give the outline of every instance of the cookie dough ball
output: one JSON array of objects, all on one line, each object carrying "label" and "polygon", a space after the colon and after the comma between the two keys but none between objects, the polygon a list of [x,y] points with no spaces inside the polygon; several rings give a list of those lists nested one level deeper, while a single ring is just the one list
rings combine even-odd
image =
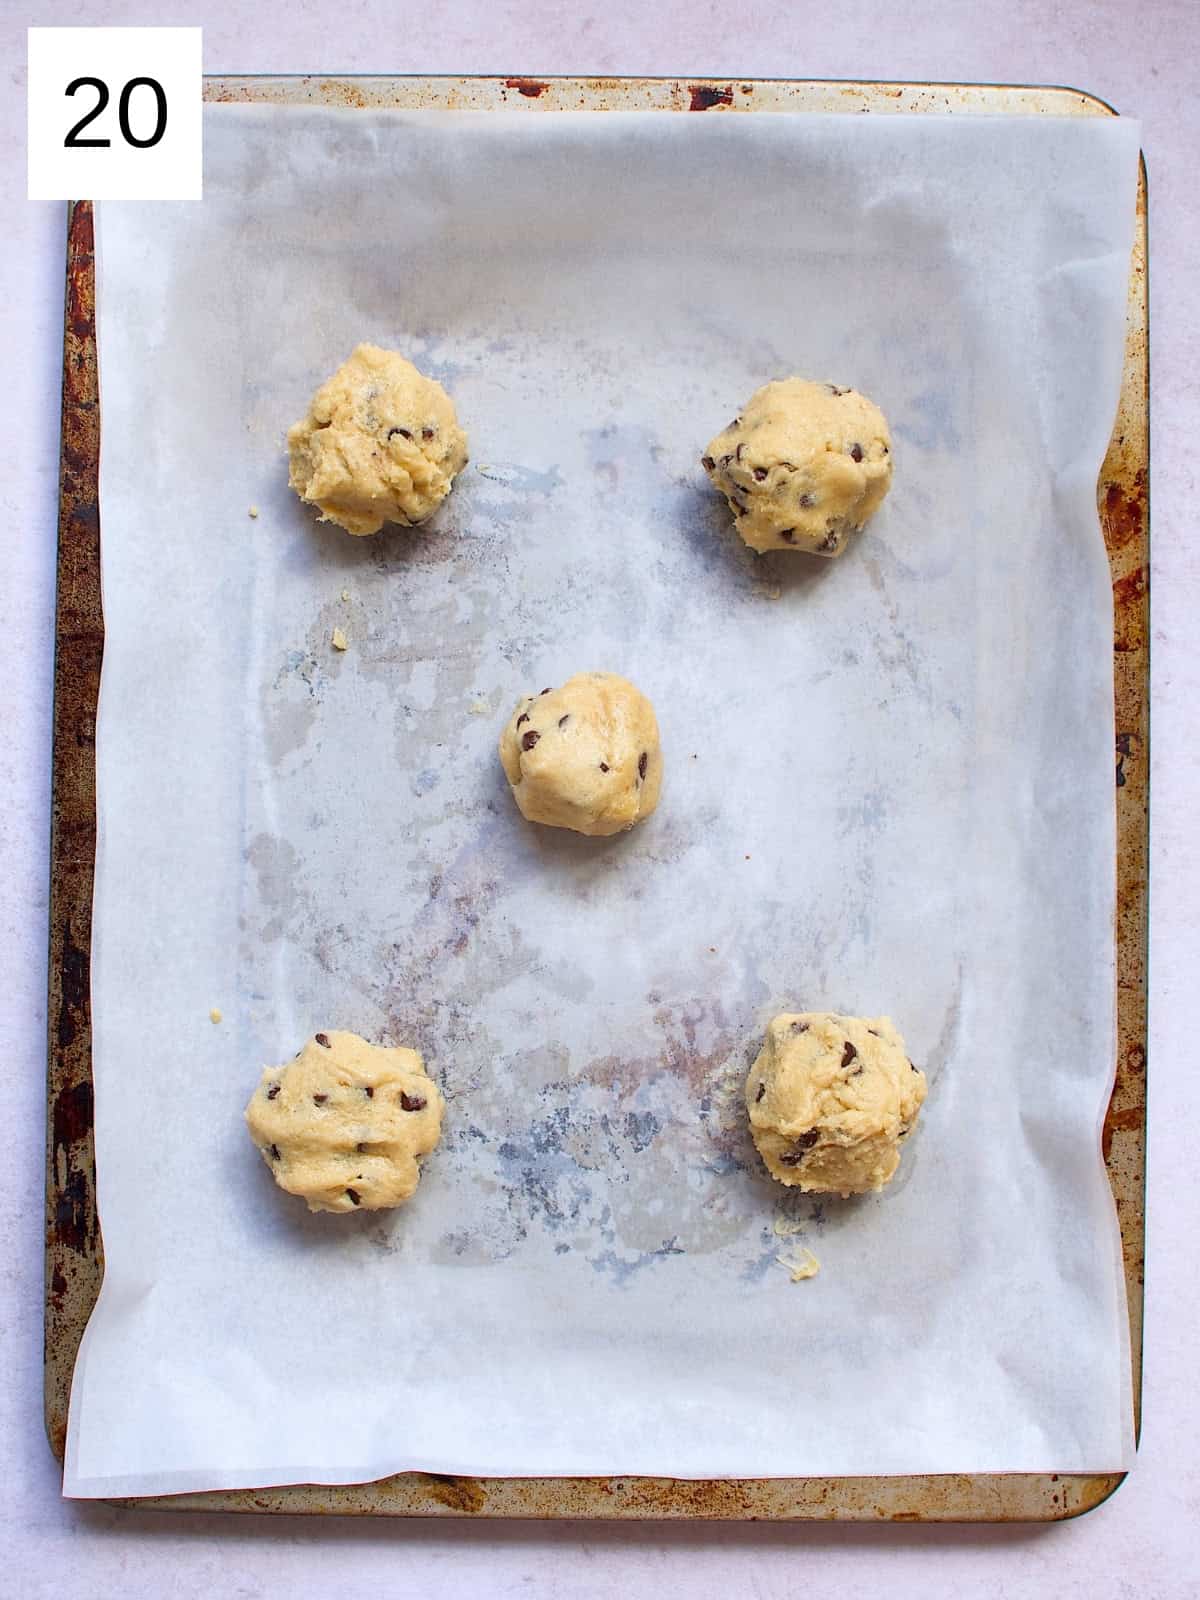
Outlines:
[{"label": "cookie dough ball", "polygon": [[398,354],[364,342],[314,395],[306,417],[289,429],[290,486],[305,500],[319,507],[322,520],[333,521],[355,536],[376,533],[386,521],[413,526],[429,518],[449,492],[455,476],[467,462],[467,443],[446,390]]},{"label": "cookie dough ball", "polygon": [[792,378],[769,383],[755,392],[739,417],[711,441],[701,463],[728,501],[743,541],[758,552],[780,548],[833,557],[843,550],[848,539],[878,508],[892,482],[891,441],[885,417],[872,402],[855,390]]},{"label": "cookie dough ball", "polygon": [[280,1187],[305,1199],[311,1211],[343,1212],[398,1207],[413,1195],[420,1178],[418,1159],[435,1149],[440,1137],[444,1101],[437,1086],[424,1072],[422,1057],[414,1049],[375,1047],[350,1031],[317,1032],[292,1061],[281,1067],[268,1067],[244,1114],[252,1137]]},{"label": "cookie dough ball", "polygon": [[901,1143],[914,1124],[928,1088],[924,1075],[907,1057],[903,1040],[888,1017],[868,1019],[825,1013],[777,1015],[769,1025],[764,1044],[746,1080],[746,1101],[754,1141],[771,1175],[786,1185],[845,1196],[881,1189],[898,1169]]},{"label": "cookie dough ball", "polygon": [[575,675],[559,688],[545,690],[518,703],[499,741],[500,759],[520,810],[528,820],[595,836],[608,836],[630,828],[653,812],[658,802],[662,777],[662,760],[657,723],[650,701],[628,680],[612,673],[592,672]]}]

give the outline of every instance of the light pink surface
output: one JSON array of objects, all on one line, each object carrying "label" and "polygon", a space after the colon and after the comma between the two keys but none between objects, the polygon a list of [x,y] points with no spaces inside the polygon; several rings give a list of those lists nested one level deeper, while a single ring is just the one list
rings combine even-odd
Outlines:
[{"label": "light pink surface", "polygon": [[[7,608],[0,642],[3,736],[0,749],[0,947],[4,952],[0,1039],[8,1149],[0,1170],[0,1236],[7,1242],[0,1302],[1,1591],[24,1595],[240,1597],[331,1594],[625,1597],[647,1594],[785,1596],[803,1591],[975,1597],[1186,1597],[1200,1595],[1200,1396],[1195,1379],[1199,1210],[1193,1164],[1200,1086],[1189,1022],[1200,957],[1200,745],[1195,707],[1200,701],[1200,556],[1194,534],[1198,343],[1194,262],[1200,242],[1195,165],[1200,136],[1195,80],[1200,14],[1194,0],[1009,0],[1009,4],[924,0],[888,7],[857,0],[724,4],[500,0],[387,7],[328,3],[125,6],[58,2],[28,12],[6,4],[0,24],[7,93],[0,100],[0,157],[8,237],[3,259],[8,396],[0,493],[0,573]],[[1094,92],[1142,121],[1150,176],[1153,412],[1154,785],[1150,1209],[1144,1430],[1138,1466],[1114,1499],[1084,1520],[1053,1528],[519,1526],[341,1523],[130,1514],[63,1503],[41,1428],[41,1202],[50,686],[64,208],[24,201],[24,30],[26,25],[204,24],[206,71],[568,72],[1060,82]]]}]

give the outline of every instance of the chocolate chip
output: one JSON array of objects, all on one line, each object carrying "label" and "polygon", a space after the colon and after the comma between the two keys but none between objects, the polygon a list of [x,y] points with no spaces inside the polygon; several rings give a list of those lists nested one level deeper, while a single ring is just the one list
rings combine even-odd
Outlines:
[{"label": "chocolate chip", "polygon": [[647,772],[648,758],[648,753],[644,751],[639,756],[637,771],[639,778],[644,780]]},{"label": "chocolate chip", "polygon": [[320,1105],[326,1103],[329,1097],[326,1093],[313,1094],[313,1100],[315,1104]]},{"label": "chocolate chip", "polygon": [[855,1060],[858,1054],[856,1047],[849,1041],[845,1042],[841,1064],[842,1068],[848,1067],[851,1062]]},{"label": "chocolate chip", "polygon": [[552,692],[552,687],[548,687],[539,692],[543,696],[548,694]]},{"label": "chocolate chip", "polygon": [[759,1083],[755,1099],[756,1104],[760,1102],[764,1098],[766,1091],[765,1081]]},{"label": "chocolate chip", "polygon": [[325,1048],[330,1049],[331,1045],[329,1038],[324,1032],[317,1032],[314,1037],[317,1044]]},{"label": "chocolate chip", "polygon": [[610,770],[609,766],[606,762],[600,761],[599,766],[601,771],[606,773]]},{"label": "chocolate chip", "polygon": [[422,430],[422,436],[426,441],[431,440],[435,437],[436,429],[432,426],[425,426]]},{"label": "chocolate chip", "polygon": [[920,1069],[913,1063],[909,1060],[910,1069],[914,1072],[918,1072]]},{"label": "chocolate chip", "polygon": [[403,1110],[407,1112],[418,1112],[426,1108],[427,1101],[424,1097],[417,1095],[410,1095],[402,1091],[400,1097],[400,1102]]},{"label": "chocolate chip", "polygon": [[269,1101],[277,1098],[281,1091],[281,1084],[275,1083],[267,1090],[266,1097]]},{"label": "chocolate chip", "polygon": [[705,455],[701,457],[701,465],[707,472],[711,472],[714,468],[715,464],[714,460],[711,456]]},{"label": "chocolate chip", "polygon": [[355,1207],[359,1206],[361,1202],[359,1194],[352,1188],[347,1188],[345,1192],[347,1196]]},{"label": "chocolate chip", "polygon": [[522,736],[522,749],[529,752],[539,741],[540,735],[536,730],[530,729]]},{"label": "chocolate chip", "polygon": [[850,447],[848,452],[852,460],[856,462],[861,462],[863,458],[863,451],[860,443],[855,442]]},{"label": "chocolate chip", "polygon": [[834,384],[830,383],[825,386],[831,394],[839,397],[849,392],[849,390],[838,386]]},{"label": "chocolate chip", "polygon": [[791,1027],[792,1031],[798,1034],[808,1031],[810,1027],[810,1022],[800,1019],[792,1022]]},{"label": "chocolate chip", "polygon": [[872,1028],[868,1028],[867,1031],[870,1034],[875,1037],[881,1037],[880,1033],[876,1030]]},{"label": "chocolate chip", "polygon": [[817,502],[815,495],[808,493],[802,493],[798,498],[798,505],[804,509],[809,509],[815,506]]},{"label": "chocolate chip", "polygon": [[728,453],[720,457],[720,463],[722,467],[726,467],[733,459],[733,453]]},{"label": "chocolate chip", "polygon": [[838,536],[836,532],[830,531],[826,536],[819,548],[823,551],[831,551],[836,549],[838,545]]},{"label": "chocolate chip", "polygon": [[748,506],[734,500],[733,505],[733,509],[735,517],[740,517],[748,514],[749,508]]},{"label": "chocolate chip", "polygon": [[368,1146],[364,1143],[358,1143],[356,1146],[356,1153],[366,1153]]},{"label": "chocolate chip", "polygon": [[569,720],[569,714],[564,714],[558,721],[558,728],[562,729]]},{"label": "chocolate chip", "polygon": [[886,444],[882,445],[882,450],[884,455],[888,455],[890,453],[889,446]]},{"label": "chocolate chip", "polygon": [[753,469],[756,481],[762,482],[768,477],[768,470],[760,466]]},{"label": "chocolate chip", "polygon": [[374,1087],[370,1085],[364,1085],[363,1090],[368,1099],[373,1098],[374,1094]]},{"label": "chocolate chip", "polygon": [[820,1137],[819,1129],[813,1128],[795,1137],[793,1141],[793,1149],[779,1158],[782,1164],[790,1166],[798,1165],[804,1159],[804,1154],[818,1142]]},{"label": "chocolate chip", "polygon": [[520,714],[515,725],[519,728],[524,722],[530,720],[527,712]]},{"label": "chocolate chip", "polygon": [[281,1159],[281,1155],[277,1144],[273,1143],[270,1147],[270,1155],[272,1160],[277,1161]]},{"label": "chocolate chip", "polygon": [[398,427],[393,427],[388,431],[387,438],[389,441],[394,436],[398,434],[407,440],[411,441],[413,437],[412,433],[407,429]]},{"label": "chocolate chip", "polygon": [[789,543],[794,542],[795,528],[788,528],[779,531],[779,537]]}]

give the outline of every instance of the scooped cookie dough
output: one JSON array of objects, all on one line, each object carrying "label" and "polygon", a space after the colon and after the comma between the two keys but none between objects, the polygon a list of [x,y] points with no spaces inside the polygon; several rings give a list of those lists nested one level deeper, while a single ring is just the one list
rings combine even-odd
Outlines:
[{"label": "scooped cookie dough", "polygon": [[458,425],[454,404],[441,386],[397,353],[363,342],[313,397],[307,415],[289,429],[290,486],[306,501],[318,507],[322,520],[333,521],[355,536],[376,533],[386,521],[413,526],[427,520],[450,491],[454,478],[467,462],[467,438]]},{"label": "scooped cookie dough", "polygon": [[900,1160],[901,1142],[912,1129],[928,1090],[925,1076],[907,1057],[903,1039],[887,1017],[868,1019],[825,1013],[800,1013],[775,1016],[746,1082],[746,1101],[753,1139],[772,1177],[806,1191],[850,1195],[881,1189],[893,1176]]},{"label": "scooped cookie dough", "polygon": [[575,675],[560,687],[520,699],[499,741],[500,759],[518,807],[527,820],[603,837],[627,830],[651,814],[659,801],[663,767],[657,722],[650,702],[630,681],[612,673],[592,672]]},{"label": "scooped cookie dough", "polygon": [[280,1187],[304,1198],[311,1211],[343,1212],[398,1207],[412,1196],[420,1180],[419,1159],[433,1150],[439,1142],[444,1105],[438,1086],[425,1074],[422,1058],[414,1049],[375,1047],[350,1031],[317,1032],[292,1061],[281,1067],[268,1067],[244,1114],[250,1133]]},{"label": "scooped cookie dough", "polygon": [[879,408],[856,390],[794,378],[769,383],[755,392],[739,416],[709,444],[701,464],[728,501],[742,539],[754,550],[791,549],[832,557],[841,553],[851,533],[859,530],[881,504],[892,478],[891,441],[886,421]]}]

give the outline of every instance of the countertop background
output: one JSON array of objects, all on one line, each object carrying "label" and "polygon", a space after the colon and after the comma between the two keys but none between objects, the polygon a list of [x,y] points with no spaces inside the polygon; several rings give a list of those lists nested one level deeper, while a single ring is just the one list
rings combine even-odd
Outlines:
[{"label": "countertop background", "polygon": [[[1200,1207],[1193,1160],[1200,1106],[1194,995],[1200,975],[1200,641],[1200,543],[1193,536],[1200,407],[1197,401],[1200,112],[1194,76],[1200,36],[1197,0],[911,0],[887,6],[862,0],[657,0],[443,0],[439,5],[374,6],[363,0],[138,5],[109,0],[52,0],[37,10],[1,4],[0,182],[8,243],[0,257],[7,385],[0,480],[0,1034],[4,1151],[0,1172],[0,1594],[224,1598],[277,1595],[479,1596],[781,1596],[807,1592],[1085,1600],[1200,1597],[1200,1385],[1197,1381]],[[42,1162],[49,751],[65,206],[25,201],[25,27],[202,24],[207,72],[492,72],[773,76],[1052,83],[1087,89],[1141,120],[1150,181],[1152,342],[1153,760],[1149,1223],[1143,1436],[1138,1465],[1112,1500],[1081,1520],[1049,1528],[387,1523],[135,1513],[63,1502],[41,1424]]]}]

